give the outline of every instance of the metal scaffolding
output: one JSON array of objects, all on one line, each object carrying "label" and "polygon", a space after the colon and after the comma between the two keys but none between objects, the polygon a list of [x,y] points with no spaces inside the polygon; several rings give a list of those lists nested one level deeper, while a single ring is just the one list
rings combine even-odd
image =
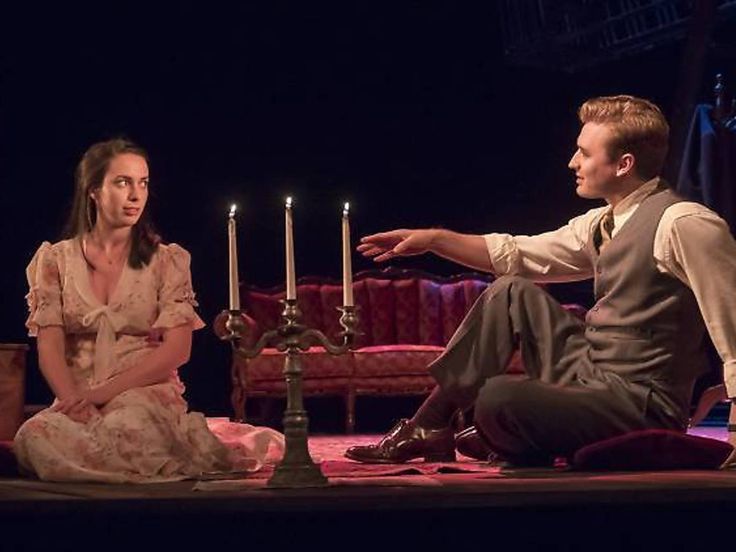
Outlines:
[{"label": "metal scaffolding", "polygon": [[[558,68],[571,71],[652,48],[658,45],[685,37],[697,0],[501,0],[500,7],[505,53],[508,60],[516,64]],[[717,19],[721,21],[736,17],[736,0],[717,0]]]}]

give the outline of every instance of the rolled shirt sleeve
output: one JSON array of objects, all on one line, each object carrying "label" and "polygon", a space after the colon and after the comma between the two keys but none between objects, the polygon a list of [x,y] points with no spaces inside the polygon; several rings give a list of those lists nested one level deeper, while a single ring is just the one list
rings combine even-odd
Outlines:
[{"label": "rolled shirt sleeve", "polygon": [[565,282],[589,279],[593,276],[593,267],[585,248],[589,240],[595,222],[606,208],[605,207],[592,210],[571,220],[564,226],[556,230],[533,236],[493,233],[484,235],[494,273],[498,275],[515,275],[525,277],[538,282]]}]

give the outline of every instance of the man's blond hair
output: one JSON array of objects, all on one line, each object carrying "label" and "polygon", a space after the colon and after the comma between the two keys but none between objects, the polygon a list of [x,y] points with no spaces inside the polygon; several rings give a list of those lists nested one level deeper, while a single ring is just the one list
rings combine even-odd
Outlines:
[{"label": "man's blond hair", "polygon": [[634,169],[641,178],[648,180],[660,174],[668,149],[669,126],[660,109],[650,101],[627,95],[591,98],[583,103],[577,112],[581,123],[595,123],[607,125],[614,136],[608,146],[608,153],[612,160],[626,153],[632,154],[635,159]]}]

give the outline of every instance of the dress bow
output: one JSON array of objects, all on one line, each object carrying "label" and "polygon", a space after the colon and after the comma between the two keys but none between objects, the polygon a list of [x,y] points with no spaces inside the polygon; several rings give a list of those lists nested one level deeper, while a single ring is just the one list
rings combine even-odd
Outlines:
[{"label": "dress bow", "polygon": [[87,313],[82,320],[82,324],[86,327],[92,329],[96,326],[97,332],[95,345],[94,364],[94,384],[100,384],[107,380],[111,375],[112,370],[117,358],[115,350],[116,338],[116,333],[120,328],[120,317],[111,309],[109,305],[103,305]]}]

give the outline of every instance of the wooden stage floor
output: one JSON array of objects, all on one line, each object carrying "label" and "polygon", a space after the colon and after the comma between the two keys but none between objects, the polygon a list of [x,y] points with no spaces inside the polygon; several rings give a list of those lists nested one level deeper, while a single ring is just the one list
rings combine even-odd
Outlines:
[{"label": "wooden stage floor", "polygon": [[0,550],[81,550],[104,539],[106,549],[141,547],[150,537],[187,550],[217,545],[247,548],[251,545],[288,546],[303,538],[318,539],[320,548],[341,549],[410,546],[501,544],[529,550],[700,549],[704,546],[730,542],[736,515],[736,471],[690,471],[610,473],[585,473],[553,469],[499,470],[480,463],[460,462],[456,466],[412,463],[372,473],[350,470],[351,464],[338,457],[348,444],[374,440],[375,436],[325,436],[311,439],[313,455],[321,460],[326,473],[333,475],[327,488],[276,491],[265,487],[265,473],[242,478],[136,485],[67,484],[0,478]]}]

